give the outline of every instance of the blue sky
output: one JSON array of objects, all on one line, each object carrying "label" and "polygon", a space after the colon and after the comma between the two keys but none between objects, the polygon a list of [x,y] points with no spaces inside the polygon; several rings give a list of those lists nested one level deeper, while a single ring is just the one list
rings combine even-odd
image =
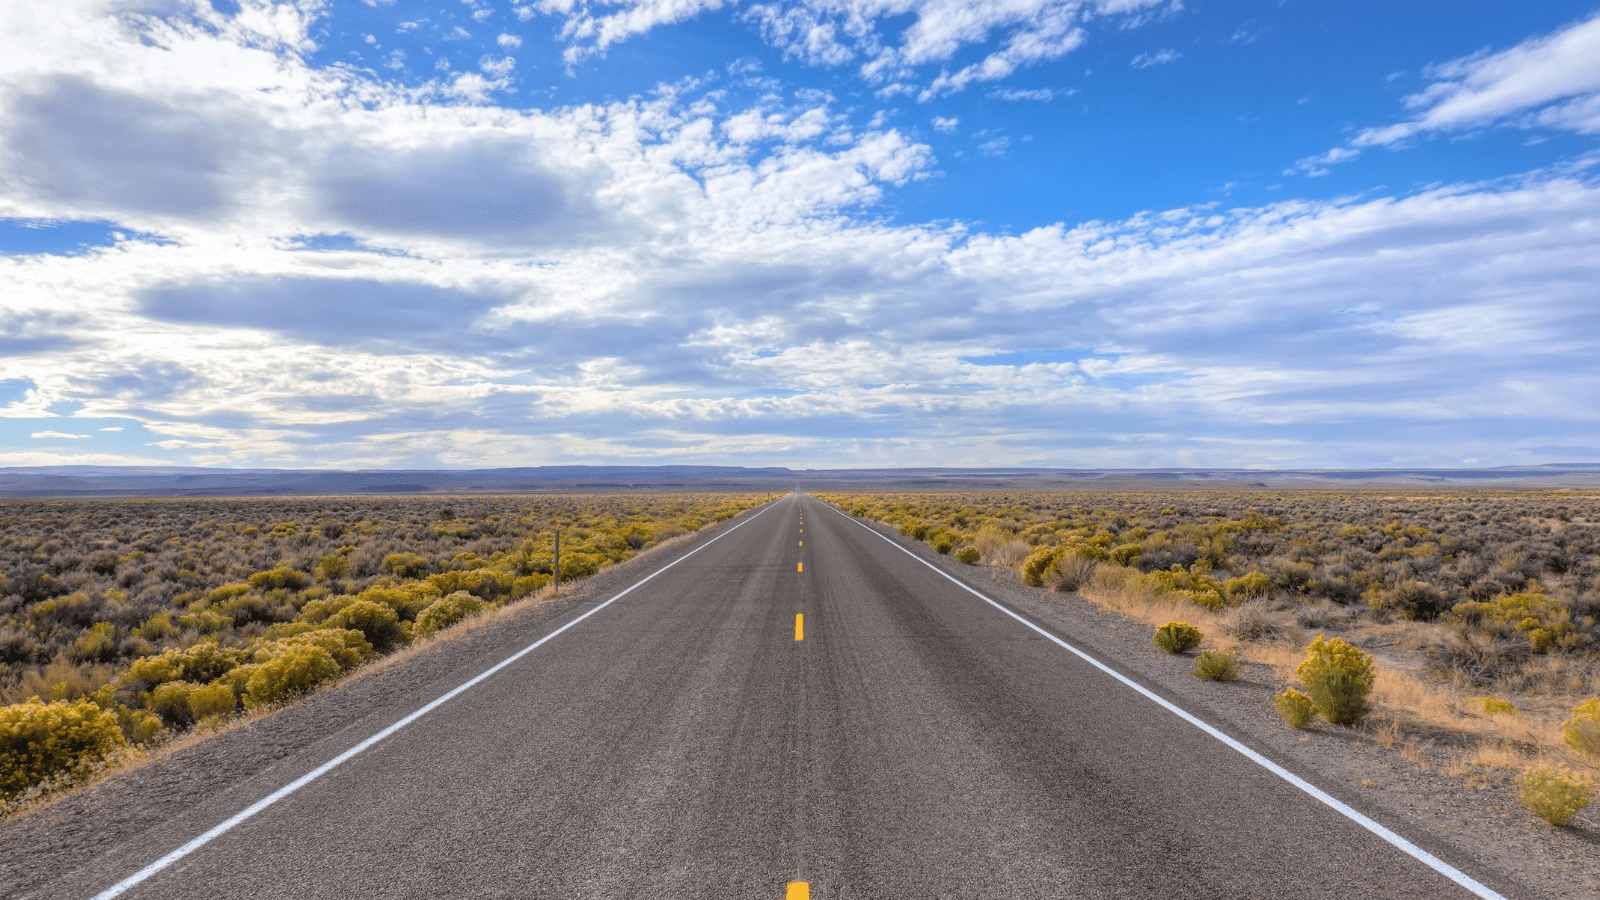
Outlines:
[{"label": "blue sky", "polygon": [[75,0],[16,11],[0,41],[0,466],[85,463],[339,468],[677,462],[807,466],[962,465],[1349,467],[1494,465],[1597,460],[1600,345],[1600,17],[1592,4],[1179,3],[1174,0],[803,0],[789,3],[700,0],[217,3]]}]

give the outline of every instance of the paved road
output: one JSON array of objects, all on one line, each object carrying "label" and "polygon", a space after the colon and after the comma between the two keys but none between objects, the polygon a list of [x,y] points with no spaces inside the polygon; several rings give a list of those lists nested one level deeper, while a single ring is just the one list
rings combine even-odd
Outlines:
[{"label": "paved road", "polygon": [[[1423,898],[1471,896],[1463,889],[975,597],[859,524],[810,498],[793,495],[732,523],[733,531],[450,701],[126,891],[138,898],[781,898],[790,882],[806,882],[811,898]],[[343,746],[319,746],[139,837],[112,847],[80,876],[90,897],[355,742],[342,736]],[[423,702],[460,682],[419,690]],[[804,614],[804,639],[796,640],[795,615]]]}]

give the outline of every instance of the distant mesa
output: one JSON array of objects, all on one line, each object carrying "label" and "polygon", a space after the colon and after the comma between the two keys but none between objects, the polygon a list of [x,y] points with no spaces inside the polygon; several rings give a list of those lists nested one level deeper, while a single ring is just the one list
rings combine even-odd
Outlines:
[{"label": "distant mesa", "polygon": [[1138,490],[1491,489],[1600,489],[1600,463],[1572,463],[1476,469],[1396,469],[1340,470],[982,468],[804,469],[677,465],[655,466],[552,466],[466,470],[341,471],[175,467],[53,466],[0,468],[0,498],[321,496],[328,495],[742,491],[786,492],[797,486],[806,491],[869,490],[959,491],[964,490],[1067,490],[1090,491]]}]

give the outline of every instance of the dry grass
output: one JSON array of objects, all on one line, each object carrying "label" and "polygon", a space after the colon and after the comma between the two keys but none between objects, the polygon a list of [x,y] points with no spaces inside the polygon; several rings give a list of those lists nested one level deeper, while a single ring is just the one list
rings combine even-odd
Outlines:
[{"label": "dry grass", "polygon": [[[1444,770],[1458,777],[1480,778],[1479,769],[1521,771],[1536,759],[1556,760],[1592,776],[1600,776],[1595,760],[1581,758],[1564,745],[1561,726],[1569,708],[1548,699],[1542,704],[1522,699],[1520,713],[1487,712],[1482,703],[1454,684],[1433,680],[1376,658],[1372,699],[1376,708],[1361,733],[1422,766],[1433,760],[1426,735],[1473,749],[1456,751],[1443,762]],[[1156,627],[1176,617],[1195,625],[1205,634],[1204,647],[1230,651],[1249,661],[1271,667],[1285,682],[1295,681],[1295,669],[1304,658],[1303,644],[1241,640],[1228,632],[1246,618],[1274,617],[1268,608],[1239,613],[1242,607],[1214,613],[1176,596],[1155,591],[1134,570],[1103,564],[1079,593],[1098,607]],[[1401,623],[1385,638],[1392,644],[1405,646],[1409,634],[1424,627],[1416,623]],[[1582,672],[1591,684],[1597,673]],[[1559,670],[1565,660],[1552,660]]]}]

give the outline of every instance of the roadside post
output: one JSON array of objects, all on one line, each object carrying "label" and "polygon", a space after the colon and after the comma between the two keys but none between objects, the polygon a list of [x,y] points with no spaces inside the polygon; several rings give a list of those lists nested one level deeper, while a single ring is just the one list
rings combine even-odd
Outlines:
[{"label": "roadside post", "polygon": [[557,528],[555,532],[553,573],[554,579],[554,592],[555,596],[559,596],[560,579],[560,532]]}]

